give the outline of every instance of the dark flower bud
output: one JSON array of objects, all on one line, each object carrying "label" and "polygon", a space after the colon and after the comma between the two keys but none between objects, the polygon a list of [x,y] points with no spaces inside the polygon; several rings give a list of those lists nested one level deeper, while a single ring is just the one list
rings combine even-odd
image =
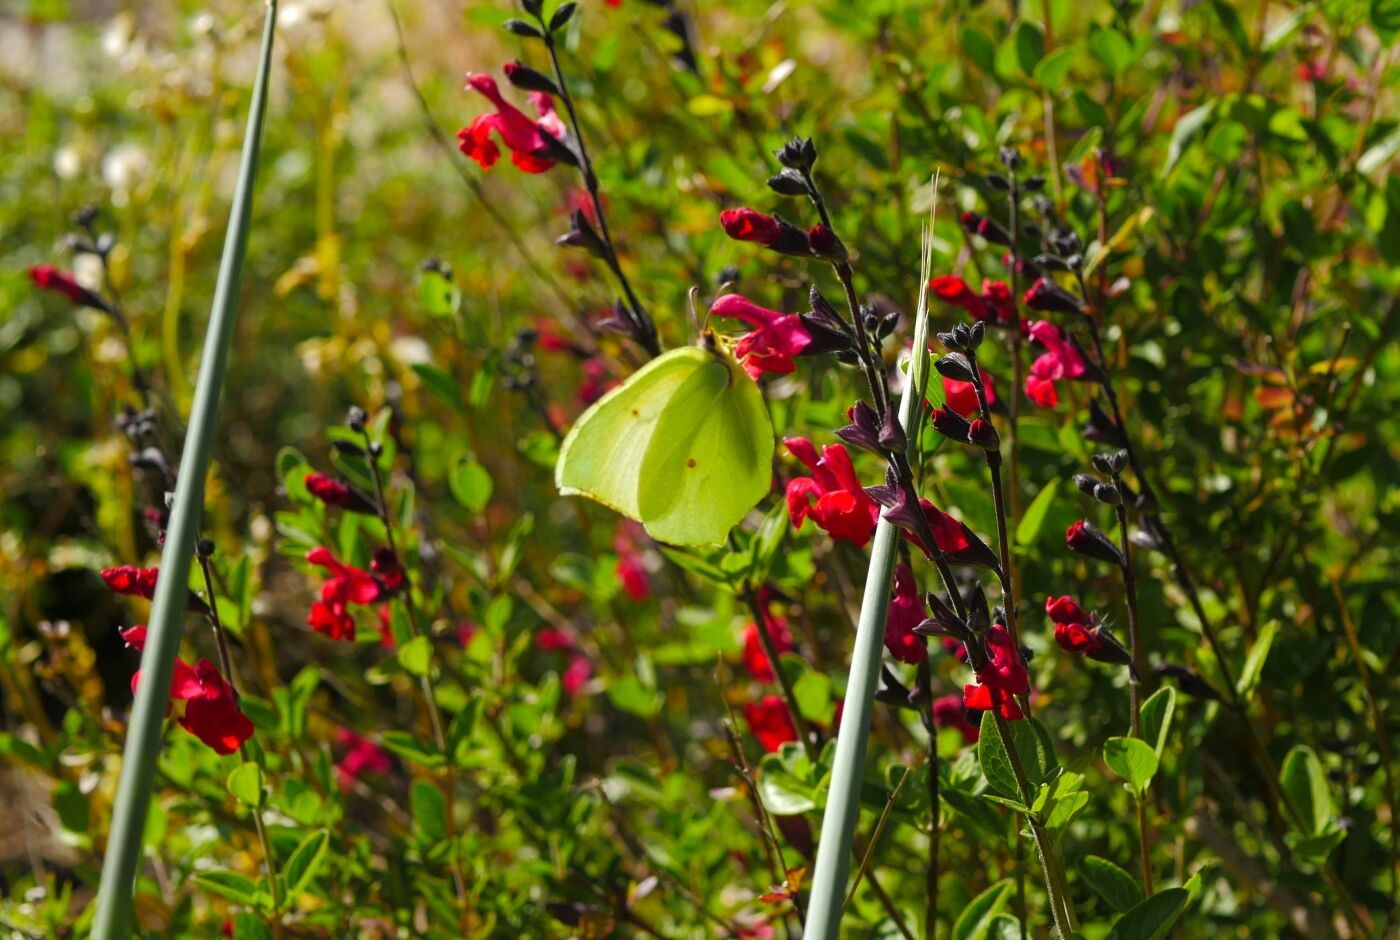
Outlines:
[{"label": "dark flower bud", "polygon": [[559,95],[559,91],[553,80],[543,73],[516,60],[505,64],[503,70],[508,81],[515,87],[528,91],[540,92],[554,96]]},{"label": "dark flower bud", "polygon": [[540,16],[543,6],[543,0],[522,0],[522,8],[529,14],[535,16]]},{"label": "dark flower bud", "polygon": [[1025,237],[1037,241],[1041,240],[1042,232],[1041,227],[1033,222],[1025,222],[1021,228],[1021,234]]},{"label": "dark flower bud", "polygon": [[875,331],[878,339],[883,340],[893,333],[898,324],[900,316],[899,311],[895,310],[891,310],[883,314],[879,322]]},{"label": "dark flower bud", "polygon": [[967,612],[966,624],[969,629],[979,635],[984,633],[991,627],[991,620],[988,602],[980,581],[974,581],[965,598],[965,608]]},{"label": "dark flower bud", "polygon": [[986,240],[991,243],[1007,246],[1011,246],[1011,238],[1004,228],[992,220],[973,212],[964,212],[961,217],[961,222],[965,230]]},{"label": "dark flower bud", "polygon": [[203,559],[207,559],[212,557],[215,551],[215,544],[212,539],[202,538],[196,543],[196,552],[199,558]]},{"label": "dark flower bud", "polygon": [[783,147],[773,152],[780,162],[786,168],[801,171],[809,171],[816,161],[817,151],[814,143],[810,138],[794,137],[785,142]]},{"label": "dark flower bud", "polygon": [[715,278],[716,284],[722,287],[728,286],[732,288],[733,286],[737,285],[740,279],[740,269],[735,265],[730,264],[723,267],[718,273]]},{"label": "dark flower bud", "polygon": [[1028,178],[1022,182],[1022,187],[1025,191],[1032,192],[1037,192],[1043,189],[1046,184],[1046,178],[1040,175],[1036,175]]},{"label": "dark flower bud", "polygon": [[1031,310],[1047,312],[1080,313],[1083,309],[1080,299],[1046,278],[1040,278],[1025,292],[1024,301]]},{"label": "dark flower bud", "polygon": [[339,439],[336,439],[331,442],[333,448],[338,452],[348,457],[357,458],[363,458],[365,455],[363,448],[353,442]]},{"label": "dark flower bud", "polygon": [[845,246],[832,230],[823,225],[818,224],[808,230],[807,238],[812,254],[825,259],[836,261],[845,261],[848,256]]},{"label": "dark flower bud", "polygon": [[1014,171],[1021,165],[1021,157],[1018,151],[1011,147],[1004,147],[999,148],[998,156],[1001,162],[1008,170]]},{"label": "dark flower bud", "polygon": [[721,212],[721,223],[726,233],[731,239],[756,243],[783,254],[810,256],[811,250],[806,232],[776,215],[768,215],[749,208],[739,208]]},{"label": "dark flower bud", "polygon": [[1120,505],[1123,501],[1121,492],[1115,484],[1109,483],[1102,483],[1096,485],[1091,495],[1098,501],[1110,505]]},{"label": "dark flower bud", "polygon": [[890,402],[886,407],[878,438],[879,444],[886,450],[892,452],[903,452],[907,445],[907,439],[899,418],[896,403]]},{"label": "dark flower bud", "polygon": [[968,326],[964,323],[958,323],[953,327],[953,332],[957,340],[958,349],[967,349],[971,347],[971,334]]},{"label": "dark flower bud", "polygon": [[1093,496],[1095,488],[1100,484],[1099,480],[1089,474],[1080,473],[1074,475],[1073,480],[1076,486],[1084,495]]},{"label": "dark flower bud", "polygon": [[1194,697],[1218,702],[1223,700],[1221,695],[1213,686],[1197,673],[1184,666],[1170,663],[1165,663],[1157,667],[1154,671],[1159,675],[1169,676],[1175,679],[1180,689],[1184,692]]},{"label": "dark flower bud", "polygon": [[91,232],[94,228],[100,213],[99,207],[95,205],[86,205],[75,212],[73,218],[73,223],[79,227]]},{"label": "dark flower bud", "polygon": [[786,168],[766,180],[769,188],[782,195],[791,196],[804,196],[809,195],[810,191],[805,179],[799,171],[791,168]]},{"label": "dark flower bud", "polygon": [[1067,544],[1071,550],[1095,559],[1121,565],[1122,557],[1118,549],[1102,531],[1086,520],[1080,519],[1070,525],[1066,534]]},{"label": "dark flower bud", "polygon": [[540,138],[544,141],[544,145],[534,151],[531,155],[537,158],[548,160],[574,167],[580,166],[580,161],[578,155],[572,147],[543,128],[537,126],[536,130]]},{"label": "dark flower bud", "polygon": [[970,426],[968,421],[948,406],[943,405],[931,413],[931,422],[936,430],[941,434],[953,440],[960,442],[968,442]]},{"label": "dark flower bud", "polygon": [[973,323],[969,331],[968,348],[975,350],[982,344],[985,334],[985,321],[980,320]]},{"label": "dark flower bud", "polygon": [[170,475],[170,468],[164,453],[157,447],[146,447],[128,457],[130,465],[141,469],[154,471],[166,475]]},{"label": "dark flower bud", "polygon": [[1068,256],[1082,252],[1082,242],[1077,232],[1067,227],[1059,227],[1050,237],[1050,243],[1057,253],[1063,256]]},{"label": "dark flower bud", "polygon": [[866,493],[879,505],[886,508],[894,506],[900,498],[900,488],[897,483],[897,478],[893,467],[887,467],[885,482],[864,488]]},{"label": "dark flower bud", "polygon": [[966,356],[958,352],[953,352],[945,355],[936,360],[934,364],[936,369],[942,376],[957,381],[972,382],[977,380],[977,375]]},{"label": "dark flower bud", "polygon": [[886,450],[880,442],[881,432],[881,422],[879,417],[871,406],[862,400],[855,403],[847,412],[848,419],[850,423],[834,432],[839,439],[852,446],[883,455]]},{"label": "dark flower bud", "polygon": [[1033,262],[1039,268],[1044,270],[1067,271],[1072,270],[1071,266],[1063,259],[1055,255],[1045,253],[1034,256]]},{"label": "dark flower bud", "polygon": [[962,348],[960,340],[956,333],[952,331],[938,332],[936,335],[940,343],[946,348],[952,350],[958,350]]},{"label": "dark flower bud", "polygon": [[1091,464],[1096,471],[1103,474],[1110,475],[1114,473],[1108,454],[1095,454],[1091,456]]},{"label": "dark flower bud", "polygon": [[1074,253],[1065,258],[1064,262],[1070,270],[1075,271],[1081,270],[1083,265],[1084,259],[1082,253]]},{"label": "dark flower bud", "polygon": [[1129,452],[1125,449],[1120,449],[1108,455],[1108,459],[1111,469],[1114,474],[1120,474],[1129,465]]},{"label": "dark flower bud", "polygon": [[506,30],[520,36],[528,38],[543,39],[543,34],[538,28],[518,19],[508,19],[503,25]]},{"label": "dark flower bud", "polygon": [[599,258],[607,258],[606,247],[589,222],[585,214],[576,208],[571,214],[571,230],[556,239],[556,244],[566,247],[581,249]]},{"label": "dark flower bud", "polygon": [[441,274],[445,278],[451,279],[453,274],[453,270],[450,264],[434,256],[430,256],[421,263],[420,267],[423,272],[433,272]]},{"label": "dark flower bud", "polygon": [[564,27],[572,18],[577,9],[578,4],[570,0],[570,2],[563,3],[556,9],[550,20],[548,28],[551,33],[556,32]]},{"label": "dark flower bud", "polygon": [[991,173],[986,176],[987,181],[992,188],[1005,192],[1011,190],[1011,185],[1009,180],[1001,174],[995,173]]},{"label": "dark flower bud", "polygon": [[810,315],[812,319],[823,324],[826,328],[840,332],[844,334],[847,328],[845,322],[833,306],[821,293],[814,283],[809,290],[809,302],[811,306],[811,311]]},{"label": "dark flower bud", "polygon": [[372,457],[377,458],[382,455],[383,447],[378,441],[373,441],[368,444],[367,453]]},{"label": "dark flower bud", "polygon": [[999,436],[991,422],[978,418],[970,423],[967,438],[968,442],[987,450],[996,450],[999,446]]},{"label": "dark flower bud", "polygon": [[352,406],[347,410],[346,422],[347,426],[353,431],[357,433],[363,433],[367,416],[364,410],[357,406]]}]

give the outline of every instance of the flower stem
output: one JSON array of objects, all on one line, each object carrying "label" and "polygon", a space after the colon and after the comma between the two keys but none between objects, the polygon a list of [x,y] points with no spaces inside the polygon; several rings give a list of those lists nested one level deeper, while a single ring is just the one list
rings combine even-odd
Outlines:
[{"label": "flower stem", "polygon": [[782,669],[777,648],[768,625],[766,613],[756,593],[751,586],[745,586],[743,597],[754,619],[756,629],[772,672],[781,691],[793,724],[808,760],[815,766],[817,762],[810,729],[801,713],[795,691],[789,678]]},{"label": "flower stem", "polygon": [[660,354],[660,348],[655,325],[641,304],[622,268],[609,230],[596,175],[583,138],[574,103],[561,66],[554,37],[541,15],[537,14],[544,42],[549,55],[557,87],[570,121],[581,166],[582,177],[594,209],[605,253],[605,262],[616,277],[627,299],[633,323],[637,330],[636,338],[652,358]]},{"label": "flower stem", "polygon": [[[462,925],[465,929],[468,902],[465,881],[456,844],[455,793],[452,755],[447,753],[447,741],[429,670],[420,680],[421,688],[435,745],[444,758],[441,786],[444,798],[447,839],[454,846],[449,858],[455,896],[461,908]],[[379,518],[384,525],[388,546],[403,571],[404,581],[401,590],[401,598],[414,635],[427,639],[433,660],[436,655],[430,632],[424,629],[420,622],[412,599],[413,585],[409,570],[396,546],[393,523],[378,463],[379,446],[372,441],[366,429],[361,429],[366,445],[366,461],[373,480]]]},{"label": "flower stem", "polygon": [[[236,703],[239,694],[234,682],[232,659],[225,631],[218,613],[213,572],[210,557],[201,551],[197,545],[196,554],[205,588],[205,599],[208,609],[207,614],[215,640],[222,674],[232,690]],[[283,901],[278,883],[275,857],[262,815],[262,795],[260,791],[258,806],[252,808],[252,817],[257,837],[262,849],[274,914],[272,928],[275,936],[280,938],[283,932],[282,919]],[[238,750],[240,760],[247,763],[250,759],[246,743],[240,743]],[[262,766],[260,758],[257,763]]]}]

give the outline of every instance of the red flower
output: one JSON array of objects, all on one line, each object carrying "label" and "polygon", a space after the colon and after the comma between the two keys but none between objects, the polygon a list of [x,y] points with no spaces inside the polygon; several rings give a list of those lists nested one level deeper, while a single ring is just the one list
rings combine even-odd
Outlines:
[{"label": "red flower", "polygon": [[467,86],[485,96],[496,108],[496,112],[479,115],[469,125],[458,132],[461,153],[478,162],[485,169],[490,169],[499,159],[500,151],[492,136],[493,131],[512,153],[512,162],[524,172],[537,173],[547,171],[555,164],[559,149],[558,144],[567,134],[565,125],[555,112],[550,96],[540,92],[528,93],[538,118],[533,120],[503,98],[494,79],[487,75],[467,73]]},{"label": "red flower", "polygon": [[306,554],[307,561],[330,570],[333,575],[321,585],[320,600],[312,604],[307,622],[315,630],[337,640],[353,640],[355,627],[353,619],[347,610],[350,604],[372,604],[381,599],[383,592],[380,582],[371,574],[338,561],[329,550],[323,547],[316,547]]},{"label": "red flower", "polygon": [[[745,666],[750,675],[759,682],[772,682],[775,677],[773,666],[764,649],[756,622],[750,622],[745,626],[742,657]],[[765,610],[765,619],[776,650],[779,655],[794,649],[790,632],[785,618],[769,615]]]},{"label": "red flower", "polygon": [[1013,720],[1022,718],[1023,714],[1015,697],[1029,692],[1029,678],[1019,652],[1014,646],[1006,629],[998,624],[989,629],[985,642],[987,664],[977,672],[977,684],[967,684],[964,688],[964,706],[970,709],[987,710],[995,708],[1002,717]]},{"label": "red flower", "polygon": [[644,561],[643,550],[645,531],[640,524],[624,519],[619,524],[613,540],[614,549],[618,556],[615,571],[624,591],[631,600],[639,603],[647,599],[651,589],[650,575]]},{"label": "red flower", "polygon": [[561,678],[561,684],[564,691],[571,696],[577,696],[582,692],[586,684],[593,674],[593,668],[590,660],[584,653],[575,653],[570,658]]},{"label": "red flower", "polygon": [[775,752],[784,744],[798,739],[784,700],[776,695],[768,695],[757,701],[745,705],[745,717],[753,733],[766,752]]},{"label": "red flower", "polygon": [[605,363],[600,358],[591,358],[584,361],[582,365],[583,378],[576,390],[576,397],[579,403],[585,407],[594,403],[616,384],[610,377]]},{"label": "red flower", "polygon": [[961,696],[954,693],[934,699],[932,706],[933,721],[936,727],[951,727],[960,731],[966,743],[977,743],[979,736],[979,727],[970,721]]},{"label": "red flower", "polygon": [[1079,519],[1072,523],[1066,531],[1066,541],[1069,548],[1076,552],[1098,560],[1116,564],[1122,564],[1122,557],[1118,548],[1104,533],[1091,523],[1084,519]]},{"label": "red flower", "polygon": [[998,324],[1010,324],[1016,319],[1016,315],[1013,299],[1009,287],[1005,282],[998,280],[985,280],[982,285],[981,296],[988,312]]},{"label": "red flower", "polygon": [[1055,640],[1066,652],[1092,655],[1100,651],[1103,644],[1094,629],[1091,617],[1069,596],[1057,598],[1051,596],[1046,599],[1046,613],[1055,624],[1054,631]]},{"label": "red flower", "polygon": [[789,235],[776,217],[748,208],[722,210],[720,218],[722,226],[729,237],[735,240],[753,242],[772,248],[782,243]]},{"label": "red flower", "polygon": [[910,664],[916,664],[924,661],[928,656],[926,639],[913,631],[925,618],[925,606],[920,594],[913,574],[908,565],[901,563],[895,568],[893,596],[890,603],[884,637],[885,646],[896,660]]},{"label": "red flower", "polygon": [[1083,379],[1088,374],[1087,366],[1075,347],[1058,327],[1048,321],[1036,321],[1030,325],[1028,332],[1031,338],[1047,350],[1033,361],[1025,386],[1027,396],[1038,405],[1052,407],[1058,403],[1058,395],[1054,382],[1063,379]]},{"label": "red flower", "polygon": [[[946,405],[965,418],[980,412],[980,405],[973,383],[960,381],[943,376],[942,381]],[[995,391],[991,378],[986,371],[979,368],[980,377],[985,389],[989,406],[997,401]]]},{"label": "red flower", "polygon": [[377,549],[372,556],[370,570],[379,581],[383,589],[387,592],[396,592],[405,584],[405,574],[394,551],[386,545]]},{"label": "red flower", "polygon": [[755,328],[738,341],[736,352],[749,375],[756,379],[764,371],[782,374],[791,373],[794,369],[792,358],[802,354],[813,342],[813,337],[800,315],[789,315],[762,307],[737,294],[727,294],[717,299],[709,310],[713,316],[736,318]]},{"label": "red flower", "polygon": [[843,445],[836,444],[823,446],[820,458],[811,442],[803,438],[786,438],[783,442],[790,452],[807,466],[812,473],[812,477],[798,477],[789,482],[786,489],[787,504],[794,527],[800,529],[804,520],[809,517],[834,539],[849,541],[859,548],[864,548],[873,533],[880,509],[860,485],[849,454]]},{"label": "red flower", "polygon": [[[193,666],[177,658],[172,672],[171,693],[171,708],[176,711],[179,724],[221,755],[233,754],[253,734],[254,728],[250,720],[239,710],[233,689],[210,660],[201,659]],[[122,632],[123,640],[132,648],[143,651],[147,635],[146,627],[138,626]],[[142,673],[138,670],[132,679],[132,689],[135,694]]]},{"label": "red flower", "polygon": [[[919,502],[938,547],[955,563],[969,566],[994,567],[997,563],[996,555],[959,520],[937,508],[927,499],[920,498]],[[906,529],[904,535],[929,556],[928,549],[917,535]]]},{"label": "red flower", "polygon": [[573,637],[564,630],[554,627],[542,627],[535,632],[534,638],[536,647],[541,650],[549,651],[572,650],[575,645]]},{"label": "red flower", "polygon": [[124,565],[102,570],[101,577],[110,589],[121,595],[142,597],[148,600],[153,599],[159,568],[141,568],[136,566]]},{"label": "red flower", "polygon": [[336,742],[347,749],[343,757],[336,763],[335,767],[341,789],[346,790],[365,773],[383,774],[392,770],[392,760],[388,751],[378,744],[357,734],[348,728],[339,728],[336,734]]},{"label": "red flower", "polygon": [[941,640],[944,651],[953,656],[960,662],[966,663],[968,659],[968,655],[966,647],[964,643],[954,638],[944,636]]},{"label": "red flower", "polygon": [[943,275],[932,279],[929,284],[930,290],[944,302],[960,307],[975,320],[986,320],[990,315],[984,300],[972,291],[962,278],[950,275]]},{"label": "red flower", "polygon": [[1011,237],[1004,228],[992,220],[970,211],[961,213],[960,220],[965,230],[972,234],[978,235],[990,243],[1011,246]]},{"label": "red flower", "polygon": [[72,274],[48,264],[42,264],[29,268],[28,273],[32,281],[39,287],[58,294],[77,306],[85,306],[104,311],[110,311],[108,304],[98,295],[79,284]]},{"label": "red flower", "polygon": [[367,514],[376,514],[375,509],[368,500],[345,483],[322,474],[313,472],[306,475],[304,481],[309,493],[324,504]]}]

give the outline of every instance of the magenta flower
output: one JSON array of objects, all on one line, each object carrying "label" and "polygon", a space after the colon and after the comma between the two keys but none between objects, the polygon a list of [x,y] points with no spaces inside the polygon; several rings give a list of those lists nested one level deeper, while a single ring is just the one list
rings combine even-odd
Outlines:
[{"label": "magenta flower", "polygon": [[792,360],[813,344],[813,336],[799,314],[788,314],[762,307],[737,294],[727,294],[717,299],[711,306],[710,315],[738,319],[755,328],[739,340],[735,350],[747,373],[755,379],[764,371],[780,374],[790,373],[795,369]]},{"label": "magenta flower", "polygon": [[901,563],[895,568],[893,596],[889,606],[884,638],[885,646],[894,658],[904,663],[915,664],[922,662],[928,657],[926,639],[913,631],[925,619],[926,611],[913,574],[908,565]]},{"label": "magenta flower", "polygon": [[823,446],[820,458],[811,442],[803,438],[786,438],[784,444],[790,452],[807,466],[813,476],[795,478],[787,484],[786,497],[791,519],[795,528],[800,529],[804,520],[809,517],[835,539],[848,541],[862,549],[872,536],[879,513],[879,507],[861,486],[846,448],[838,444]]},{"label": "magenta flower", "polygon": [[1032,322],[1028,331],[1031,338],[1046,350],[1033,361],[1025,386],[1026,395],[1036,404],[1046,407],[1054,407],[1059,401],[1055,383],[1062,379],[1081,380],[1088,376],[1088,368],[1077,348],[1059,328],[1052,323],[1043,320]]},{"label": "magenta flower", "polygon": [[542,92],[530,92],[529,97],[537,116],[534,120],[504,99],[494,79],[485,74],[467,73],[467,86],[486,97],[496,107],[496,112],[479,115],[469,125],[458,132],[459,146],[463,154],[476,161],[485,169],[490,169],[500,158],[500,149],[491,134],[495,133],[511,152],[512,163],[525,172],[540,173],[549,170],[561,156],[561,141],[568,135],[563,122],[556,113],[551,98]]}]

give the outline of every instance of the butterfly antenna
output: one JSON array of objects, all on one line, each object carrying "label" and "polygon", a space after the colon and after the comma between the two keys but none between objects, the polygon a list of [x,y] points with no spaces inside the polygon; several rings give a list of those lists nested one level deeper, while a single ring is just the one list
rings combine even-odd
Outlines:
[{"label": "butterfly antenna", "polygon": [[707,310],[703,320],[698,316],[700,291],[698,286],[692,285],[688,293],[688,300],[691,317],[699,335],[708,330],[710,315]]}]

